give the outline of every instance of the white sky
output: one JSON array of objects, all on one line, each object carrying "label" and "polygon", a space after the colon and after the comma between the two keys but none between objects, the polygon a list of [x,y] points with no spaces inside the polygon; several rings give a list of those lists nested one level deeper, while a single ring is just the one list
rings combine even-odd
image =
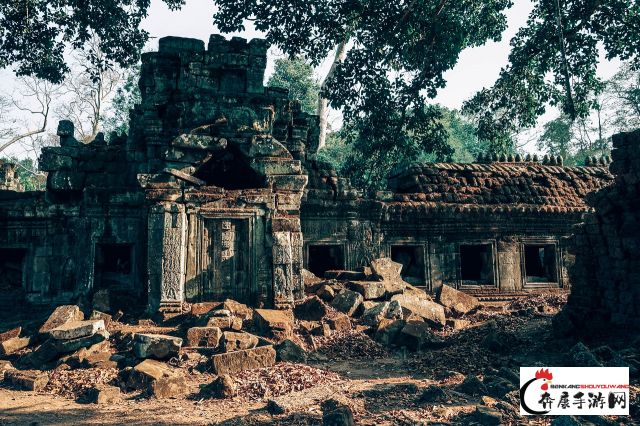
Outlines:
[{"label": "white sky", "polygon": [[[510,40],[520,27],[524,25],[532,6],[530,0],[516,0],[514,6],[507,12],[508,28],[500,42],[492,42],[480,47],[465,50],[461,54],[458,62],[455,67],[444,75],[448,85],[439,91],[434,101],[450,108],[460,108],[463,102],[484,87],[490,87],[498,76],[500,69],[507,64]],[[151,38],[146,48],[156,50],[158,38],[171,35],[201,39],[207,41],[211,33],[219,32],[212,25],[212,17],[214,10],[213,2],[209,0],[189,0],[180,11],[170,11],[161,0],[152,0],[149,15],[143,22],[142,26],[149,32]],[[609,78],[616,72],[619,66],[618,62],[611,63],[601,58],[598,74],[603,78]],[[11,92],[13,88],[12,73],[8,70],[0,70],[0,92]],[[260,37],[260,33],[248,27],[248,31],[226,35],[230,37],[236,35],[250,39],[256,37]],[[328,70],[329,61],[325,61],[315,72],[319,78]],[[272,71],[275,49],[270,49],[267,78]],[[541,122],[554,118],[557,113],[550,111],[542,117]],[[534,151],[535,147],[530,143],[524,148],[528,151]],[[334,113],[334,121],[339,120]]]}]

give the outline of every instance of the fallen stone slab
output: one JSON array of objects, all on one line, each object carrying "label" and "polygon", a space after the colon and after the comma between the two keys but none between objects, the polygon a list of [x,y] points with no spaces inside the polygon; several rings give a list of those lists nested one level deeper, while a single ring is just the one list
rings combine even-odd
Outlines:
[{"label": "fallen stone slab", "polygon": [[361,294],[365,300],[372,300],[379,299],[385,296],[387,290],[384,282],[378,281],[350,281],[346,284],[348,288]]},{"label": "fallen stone slab", "polygon": [[331,306],[337,310],[350,316],[353,316],[357,311],[363,301],[363,297],[360,293],[353,291],[345,289],[340,292],[334,299]]},{"label": "fallen stone slab", "polygon": [[372,307],[365,310],[362,316],[362,320],[364,324],[373,327],[377,327],[381,320],[385,318],[386,315],[389,308],[389,302],[384,302],[377,304]]},{"label": "fallen stone slab", "polygon": [[503,424],[502,417],[503,417],[501,412],[495,409],[480,405],[478,405],[474,414],[476,421],[480,423],[478,424],[490,426],[495,425],[497,426]]},{"label": "fallen stone slab", "polygon": [[316,295],[322,300],[327,303],[330,303],[335,297],[336,293],[335,291],[330,285],[324,284],[316,291]]},{"label": "fallen stone slab", "polygon": [[191,304],[191,314],[195,316],[200,316],[208,313],[221,307],[223,303],[221,302],[200,302]]},{"label": "fallen stone slab", "polygon": [[10,339],[14,338],[19,337],[20,333],[21,333],[22,329],[21,327],[17,327],[6,331],[2,333],[0,333],[0,342],[3,342]]},{"label": "fallen stone slab", "polygon": [[280,340],[292,337],[293,329],[294,318],[292,310],[259,309],[255,309],[254,320],[257,327],[261,332],[266,333]]},{"label": "fallen stone slab", "polygon": [[84,320],[84,315],[77,305],[63,305],[56,308],[39,330],[39,334],[45,334],[54,328],[59,327],[68,322],[75,321],[80,321]]},{"label": "fallen stone slab", "polygon": [[299,345],[293,341],[288,339],[280,343],[275,346],[276,354],[276,360],[297,363],[302,363],[306,362],[307,358],[307,354],[305,350]]},{"label": "fallen stone slab", "polygon": [[225,374],[233,374],[241,371],[253,369],[269,367],[274,365],[276,361],[276,352],[273,346],[262,346],[256,348],[214,355],[211,357],[211,364],[213,372],[218,375]]},{"label": "fallen stone slab", "polygon": [[88,402],[94,403],[100,405],[104,405],[116,403],[122,400],[123,396],[121,391],[119,387],[103,384],[98,384],[90,389],[87,393]]},{"label": "fallen stone slab", "polygon": [[69,321],[62,325],[52,329],[48,333],[51,338],[59,340],[71,340],[91,336],[102,330],[105,330],[105,326],[104,321],[100,319],[101,320]]},{"label": "fallen stone slab", "polygon": [[422,317],[425,321],[434,326],[443,327],[446,323],[444,307],[434,302],[417,298],[406,294],[400,294],[392,296],[391,300],[399,303],[403,310],[405,316],[412,314]]},{"label": "fallen stone slab", "polygon": [[208,319],[207,323],[207,327],[216,327],[222,330],[231,330],[240,331],[243,326],[243,321],[241,318],[234,316],[213,316]]},{"label": "fallen stone slab", "polygon": [[466,328],[470,326],[471,322],[469,320],[459,319],[447,319],[446,324],[449,328],[450,327],[455,330],[461,330]]},{"label": "fallen stone slab", "polygon": [[386,291],[384,296],[388,298],[397,294],[401,294],[405,292],[407,285],[405,281],[401,279],[395,280],[386,280],[382,281],[383,284]]},{"label": "fallen stone slab", "polygon": [[13,387],[17,389],[38,392],[43,391],[49,381],[48,373],[36,370],[19,370],[11,369],[5,372],[5,381],[9,383]]},{"label": "fallen stone slab", "polygon": [[244,320],[251,320],[253,317],[253,309],[244,304],[243,304],[231,299],[226,299],[223,303],[223,309],[230,311],[233,315],[238,317]]},{"label": "fallen stone slab", "polygon": [[30,356],[31,362],[35,367],[39,367],[44,363],[51,361],[63,354],[74,352],[82,348],[86,348],[94,345],[108,339],[110,334],[104,330],[101,330],[93,335],[76,339],[66,340],[48,339],[35,350]]},{"label": "fallen stone slab", "polygon": [[134,342],[133,351],[135,356],[142,359],[148,358],[165,359],[178,355],[183,342],[181,338],[166,335],[152,334],[143,334],[139,333],[134,335]]},{"label": "fallen stone slab", "polygon": [[475,310],[481,305],[477,298],[463,292],[455,289],[447,285],[442,285],[438,291],[437,296],[437,302],[449,309],[456,315],[463,315]]},{"label": "fallen stone slab", "polygon": [[237,387],[235,383],[231,377],[227,375],[220,375],[211,383],[207,386],[207,390],[213,397],[222,399],[235,397],[237,394]]},{"label": "fallen stone slab", "polygon": [[255,348],[258,344],[259,340],[258,337],[249,333],[238,333],[236,332],[224,331],[220,340],[220,345],[224,350],[226,352],[230,352],[249,349]]},{"label": "fallen stone slab", "polygon": [[326,324],[328,324],[331,330],[338,331],[338,332],[350,330],[352,327],[351,320],[349,316],[343,313],[337,313],[325,319]]},{"label": "fallen stone slab", "polygon": [[162,362],[151,359],[147,359],[137,365],[132,369],[127,382],[127,387],[131,389],[135,389],[147,391],[158,398],[170,398],[183,395],[188,392],[188,388],[186,379],[180,371]]},{"label": "fallen stone slab", "polygon": [[380,278],[378,279],[393,281],[401,279],[401,273],[403,265],[399,263],[395,262],[389,258],[380,258],[372,261],[370,264],[371,269],[374,275]]},{"label": "fallen stone slab", "polygon": [[309,408],[320,404],[326,400],[340,394],[340,389],[335,385],[330,385],[317,386],[300,391],[293,392],[280,396],[269,399],[267,403],[267,410],[272,414],[283,414],[297,412],[306,412]]},{"label": "fallen stone slab", "polygon": [[307,299],[301,303],[297,305],[294,309],[294,314],[298,319],[310,321],[317,321],[321,320],[326,316],[328,312],[328,307],[318,296],[314,296]]},{"label": "fallen stone slab", "polygon": [[0,342],[0,355],[10,355],[19,351],[27,347],[30,343],[30,338],[26,337],[20,338],[22,337],[14,337]]},{"label": "fallen stone slab", "polygon": [[222,333],[221,329],[218,327],[193,327],[187,330],[187,345],[191,347],[205,347],[214,348],[218,347]]}]

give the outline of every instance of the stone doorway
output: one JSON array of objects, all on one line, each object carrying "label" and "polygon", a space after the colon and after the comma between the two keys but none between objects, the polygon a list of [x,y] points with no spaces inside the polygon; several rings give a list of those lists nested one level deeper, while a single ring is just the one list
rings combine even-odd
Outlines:
[{"label": "stone doorway", "polygon": [[250,220],[246,219],[217,218],[204,220],[201,242],[202,246],[202,257],[201,276],[199,293],[195,298],[201,301],[220,301],[229,298],[245,303],[250,303],[253,297],[251,282],[251,231]]}]

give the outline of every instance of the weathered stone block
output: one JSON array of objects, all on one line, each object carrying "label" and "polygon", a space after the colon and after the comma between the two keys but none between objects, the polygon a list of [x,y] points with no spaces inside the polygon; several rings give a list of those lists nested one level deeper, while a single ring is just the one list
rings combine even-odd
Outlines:
[{"label": "weathered stone block", "polygon": [[234,315],[245,320],[249,320],[253,318],[253,309],[244,304],[238,302],[231,299],[228,299],[223,302],[223,308],[230,311]]},{"label": "weathered stone block", "polygon": [[214,348],[218,347],[219,342],[222,335],[222,330],[218,327],[192,327],[187,332],[187,345],[193,347],[207,347]]},{"label": "weathered stone block", "polygon": [[275,346],[276,354],[276,361],[285,361],[289,362],[302,363],[306,362],[307,356],[306,352],[301,346],[289,339],[286,339]]},{"label": "weathered stone block", "polygon": [[191,306],[191,314],[195,316],[200,316],[208,313],[213,310],[217,309],[222,306],[222,302],[200,302],[198,303],[193,303]]},{"label": "weathered stone block", "polygon": [[141,358],[147,358],[164,359],[177,356],[182,345],[182,339],[177,337],[164,335],[152,334],[136,334],[134,337],[134,345],[133,350],[136,357]]},{"label": "weathered stone block", "polygon": [[477,309],[480,305],[479,299],[446,285],[441,285],[436,301],[442,305],[449,309],[454,313],[458,315],[463,315]]},{"label": "weathered stone block", "polygon": [[88,320],[84,321],[71,321],[50,330],[49,335],[53,338],[59,340],[71,340],[91,336],[98,332],[98,331],[105,330],[104,320]]},{"label": "weathered stone block", "polygon": [[359,293],[349,290],[345,289],[340,292],[334,299],[332,303],[332,307],[339,311],[351,316],[355,313],[363,301],[363,296]]},{"label": "weathered stone block", "polygon": [[42,392],[50,380],[46,372],[35,370],[19,370],[11,369],[5,372],[5,381],[15,388],[22,390],[37,392]]},{"label": "weathered stone block", "polygon": [[256,348],[214,355],[211,357],[211,365],[214,373],[219,375],[222,374],[233,374],[242,371],[252,369],[269,367],[274,365],[276,361],[276,350],[271,346],[263,346]]},{"label": "weathered stone block", "polygon": [[346,331],[352,328],[351,324],[351,320],[349,316],[343,313],[339,313],[334,315],[324,320],[329,326],[332,330],[340,332],[341,331]]},{"label": "weathered stone block", "polygon": [[27,347],[30,342],[30,338],[26,337],[22,338],[18,337],[14,337],[0,342],[0,355],[9,355],[19,351]]},{"label": "weathered stone block", "polygon": [[54,311],[40,329],[39,333],[43,334],[68,322],[75,321],[83,321],[84,316],[79,307],[75,305],[64,305],[56,308]]},{"label": "weathered stone block", "polygon": [[432,325],[440,327],[444,326],[446,322],[444,307],[436,303],[403,294],[393,296],[391,300],[393,301],[397,301],[405,312],[405,316],[409,314],[413,314],[419,316]]},{"label": "weathered stone block", "polygon": [[185,377],[177,370],[162,362],[150,359],[147,359],[134,367],[131,372],[126,386],[133,389],[146,390],[158,398],[169,398],[183,395],[187,393],[188,389],[187,383]]},{"label": "weathered stone block", "polygon": [[294,310],[294,313],[296,317],[303,320],[314,321],[318,321],[327,316],[328,308],[322,300],[318,296],[314,296],[307,299],[302,303],[297,305]]},{"label": "weathered stone block", "polygon": [[227,331],[222,333],[222,337],[220,341],[220,346],[224,348],[225,352],[229,352],[250,349],[255,348],[258,344],[259,341],[257,336],[247,333],[239,333]]},{"label": "weathered stone block", "polygon": [[113,317],[109,314],[95,310],[93,310],[90,317],[90,320],[103,320],[105,329],[107,329]]},{"label": "weathered stone block", "polygon": [[380,258],[372,261],[370,265],[373,273],[381,279],[383,280],[394,281],[401,280],[402,264],[395,262],[389,258]]},{"label": "weathered stone block", "polygon": [[346,284],[348,288],[361,294],[365,300],[378,299],[384,297],[387,291],[384,283],[379,281],[350,281]]},{"label": "weathered stone block", "polygon": [[21,327],[17,327],[6,331],[2,333],[0,333],[0,342],[3,342],[9,339],[11,339],[19,336],[22,330],[22,328]]},{"label": "weathered stone block", "polygon": [[292,330],[294,319],[293,312],[290,310],[257,309],[256,309],[254,319],[257,326],[262,332],[270,332],[274,330]]}]

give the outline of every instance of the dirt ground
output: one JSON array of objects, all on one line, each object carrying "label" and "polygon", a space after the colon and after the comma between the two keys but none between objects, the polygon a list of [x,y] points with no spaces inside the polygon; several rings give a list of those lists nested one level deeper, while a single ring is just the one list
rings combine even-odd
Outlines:
[{"label": "dirt ground", "polygon": [[[353,409],[356,424],[369,425],[466,424],[479,424],[473,415],[477,406],[490,406],[502,413],[502,424],[549,424],[553,418],[523,418],[518,415],[517,392],[515,388],[503,398],[493,398],[486,395],[471,396],[455,389],[467,376],[476,375],[481,379],[509,369],[517,374],[519,366],[559,366],[567,364],[567,353],[577,340],[556,340],[551,333],[551,319],[558,306],[538,310],[539,300],[534,300],[519,310],[517,305],[507,312],[495,307],[480,311],[471,318],[472,325],[460,331],[444,330],[442,347],[424,350],[418,353],[383,348],[359,330],[340,334],[319,340],[317,350],[311,354],[307,364],[278,363],[275,367],[248,372],[235,379],[240,389],[239,395],[231,399],[214,399],[203,396],[200,388],[214,376],[188,366],[188,359],[183,366],[190,376],[191,393],[181,398],[160,400],[137,394],[125,394],[122,401],[106,405],[80,403],[73,389],[82,385],[83,377],[97,377],[89,370],[74,370],[66,380],[74,383],[69,390],[55,386],[40,394],[0,387],[0,425],[207,425],[211,424],[234,425],[322,425],[322,411],[318,403],[295,407],[306,395],[325,394],[345,399]],[[616,424],[638,424],[640,420],[637,398],[638,375],[632,377],[631,417],[616,418],[581,418],[579,424],[611,425]],[[631,363],[640,361],[636,342],[628,339],[615,339],[606,343]],[[482,343],[490,331],[498,329],[510,336],[505,348],[490,350]],[[294,406],[292,412],[273,416],[267,409],[267,400],[277,397]],[[434,384],[444,390],[444,398],[436,403],[424,402],[421,398],[424,388]],[[599,342],[586,342],[590,348],[598,346]]]}]

